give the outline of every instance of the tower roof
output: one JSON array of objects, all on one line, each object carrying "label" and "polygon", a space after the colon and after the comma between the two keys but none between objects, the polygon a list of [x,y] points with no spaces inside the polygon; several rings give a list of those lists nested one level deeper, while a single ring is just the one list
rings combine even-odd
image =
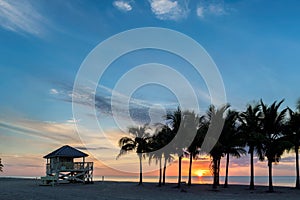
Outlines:
[{"label": "tower roof", "polygon": [[42,157],[48,159],[46,158],[61,157],[68,157],[75,158],[86,157],[89,155],[87,154],[82,152],[68,145],[65,145],[54,151]]}]

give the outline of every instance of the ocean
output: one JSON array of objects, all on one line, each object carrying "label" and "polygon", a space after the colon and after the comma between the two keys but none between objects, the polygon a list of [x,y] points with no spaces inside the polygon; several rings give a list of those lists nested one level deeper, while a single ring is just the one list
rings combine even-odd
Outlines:
[{"label": "ocean", "polygon": [[[296,178],[293,176],[274,176],[273,179],[273,185],[276,186],[281,186],[294,187]],[[136,176],[105,176],[103,181],[119,181],[134,182],[138,182],[140,177]],[[230,176],[228,180],[229,185],[230,184],[249,185],[250,180],[249,176]],[[192,178],[192,183],[197,184],[212,184],[213,178],[212,176],[204,176],[200,177],[194,176]],[[268,176],[257,176],[253,179],[255,180],[255,185],[260,185],[267,186],[268,184]],[[144,176],[143,179],[144,182],[158,182],[158,177],[150,176]],[[178,179],[177,176],[167,176],[166,178],[166,182],[171,183],[176,183]],[[102,181],[102,176],[97,176],[93,179],[97,181]],[[188,177],[186,176],[182,176],[182,181],[187,183],[188,181]],[[220,176],[220,184],[224,183],[225,178],[224,176]]]},{"label": "ocean", "polygon": [[[273,184],[274,186],[278,186],[295,187],[296,177],[294,176],[273,176]],[[138,182],[139,180],[139,176],[104,176],[104,181],[109,181],[130,182]],[[249,185],[250,180],[250,176],[229,176],[228,183],[231,184],[245,185]],[[212,184],[213,180],[213,176],[204,176],[200,177],[196,176],[192,176],[192,183],[195,184]],[[269,186],[268,185],[268,176],[255,176],[254,181],[255,179],[255,185]],[[158,177],[154,176],[143,176],[143,182],[152,182],[157,183],[158,181]],[[178,178],[176,177],[178,176],[167,176],[166,178],[166,182],[169,183],[177,183]],[[0,176],[0,177],[19,178],[36,179],[40,177],[10,176]],[[93,180],[98,181],[102,181],[102,176],[94,176]],[[220,184],[224,184],[225,177],[224,176],[220,176]],[[188,182],[188,177],[186,176],[182,176],[182,182]]]}]

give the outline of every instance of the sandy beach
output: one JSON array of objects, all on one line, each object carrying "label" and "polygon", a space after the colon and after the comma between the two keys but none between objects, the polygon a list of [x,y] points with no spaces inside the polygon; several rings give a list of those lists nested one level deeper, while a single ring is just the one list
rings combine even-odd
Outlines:
[{"label": "sandy beach", "polygon": [[157,184],[153,183],[146,183],[142,186],[138,186],[137,183],[127,182],[94,182],[94,184],[67,184],[55,186],[39,186],[40,180],[7,178],[0,178],[0,199],[5,200],[24,199],[71,199],[75,200],[92,199],[168,199],[176,200],[193,199],[273,199],[299,199],[300,194],[300,190],[296,190],[288,187],[275,187],[276,192],[272,193],[265,192],[269,189],[265,186],[257,186],[255,190],[253,191],[248,190],[248,186],[243,185],[232,185],[226,189],[221,187],[216,191],[211,190],[211,185],[196,185],[190,186],[183,185],[181,189],[175,188],[175,184],[168,184],[162,187],[157,187]]}]

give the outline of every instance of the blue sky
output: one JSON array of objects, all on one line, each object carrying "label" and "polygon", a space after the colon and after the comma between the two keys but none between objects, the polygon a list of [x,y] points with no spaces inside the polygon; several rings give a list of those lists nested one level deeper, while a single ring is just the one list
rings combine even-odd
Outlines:
[{"label": "blue sky", "polygon": [[[204,47],[217,65],[223,79],[228,101],[234,109],[243,110],[246,104],[261,98],[268,103],[285,98],[283,107],[288,106],[294,108],[298,95],[300,82],[299,75],[300,53],[300,3],[295,0],[283,1],[247,0],[235,1],[208,1],[198,0],[192,1],[154,0],[81,1],[77,0],[67,1],[29,1],[12,1],[0,0],[0,72],[1,76],[0,83],[0,156],[14,167],[12,159],[15,155],[29,157],[40,156],[61,144],[68,143],[80,146],[80,141],[76,133],[70,100],[73,83],[82,62],[93,48],[106,39],[120,32],[135,28],[148,27],[161,27],[179,31],[195,40]],[[118,79],[123,73],[137,65],[152,62],[162,63],[182,70],[183,74],[190,79],[194,87],[200,87],[203,91],[198,97],[204,110],[209,104],[205,96],[207,89],[201,77],[197,77],[184,61],[166,52],[144,50],[139,52],[133,52],[120,58],[113,63],[103,78],[97,90],[100,101],[98,118],[106,122],[106,128],[111,132],[114,126],[109,116],[100,114],[109,112],[103,101],[103,97],[111,94],[111,90]],[[136,91],[132,96],[138,103],[177,106],[176,98],[165,87],[149,86]],[[95,131],[96,127],[82,127],[88,129],[87,134]],[[98,144],[92,141],[91,145]],[[111,135],[113,143],[115,138]],[[37,147],[41,152],[36,152]],[[142,107],[139,111],[145,111]],[[41,161],[37,158],[36,163]]]}]

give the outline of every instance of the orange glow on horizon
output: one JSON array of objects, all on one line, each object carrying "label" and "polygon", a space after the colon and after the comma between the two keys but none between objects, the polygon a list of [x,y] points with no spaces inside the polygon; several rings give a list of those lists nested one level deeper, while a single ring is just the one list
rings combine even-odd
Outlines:
[{"label": "orange glow on horizon", "polygon": [[207,170],[202,170],[200,169],[195,171],[195,175],[197,175],[199,177],[205,176],[210,174],[206,173],[209,171]]},{"label": "orange glow on horizon", "polygon": [[197,170],[196,172],[197,176],[201,177],[205,174],[200,170]]}]

